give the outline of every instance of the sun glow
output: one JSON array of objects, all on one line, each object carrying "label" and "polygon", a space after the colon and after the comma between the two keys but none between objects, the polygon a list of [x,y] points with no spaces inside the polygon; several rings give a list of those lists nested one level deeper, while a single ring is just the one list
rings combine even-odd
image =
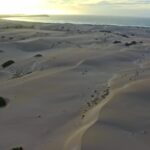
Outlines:
[{"label": "sun glow", "polygon": [[9,14],[24,13],[29,12],[29,13],[33,11],[34,12],[37,7],[38,9],[38,7],[40,4],[40,0],[0,0],[0,14]]},{"label": "sun glow", "polygon": [[39,0],[0,0],[0,14],[67,14],[67,11],[64,9],[60,8],[60,6],[55,5],[51,6],[53,5],[46,6],[48,5],[43,2],[45,1]]}]

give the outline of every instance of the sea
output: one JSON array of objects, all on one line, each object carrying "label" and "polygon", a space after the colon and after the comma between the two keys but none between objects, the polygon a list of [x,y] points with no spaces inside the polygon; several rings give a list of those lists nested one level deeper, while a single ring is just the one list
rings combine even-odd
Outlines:
[{"label": "sea", "polygon": [[33,22],[50,23],[64,23],[81,24],[85,24],[102,25],[109,25],[126,26],[131,26],[146,27],[150,27],[150,18],[138,17],[131,17],[109,16],[105,16],[81,15],[39,15],[35,16],[28,16],[10,17],[5,18],[3,19],[11,20],[22,21]]}]

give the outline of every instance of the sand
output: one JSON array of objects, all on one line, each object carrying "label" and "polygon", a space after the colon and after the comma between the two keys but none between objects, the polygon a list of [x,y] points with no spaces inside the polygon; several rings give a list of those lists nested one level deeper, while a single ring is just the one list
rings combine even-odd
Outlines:
[{"label": "sand", "polygon": [[[148,150],[150,146],[148,141],[149,137],[149,123],[150,118],[149,107],[149,100],[150,66],[149,68],[150,58],[150,28],[130,27],[85,25],[65,24],[54,24],[21,22],[0,20],[0,96],[7,100],[7,106],[0,109],[0,150],[10,150],[13,148],[21,147],[26,150],[104,150],[115,149],[130,150],[137,149]],[[10,60],[14,63],[4,67],[4,64]]]},{"label": "sand", "polygon": [[108,102],[99,113],[99,118],[97,122],[87,131],[82,139],[82,147],[81,149],[91,150],[92,149],[102,149],[106,150],[119,149],[126,150],[131,149],[142,150],[140,149],[147,150],[148,150],[150,146],[149,142],[150,136],[150,125],[149,127],[150,121],[150,109],[149,111],[150,104],[149,99],[150,95],[149,92],[150,84],[150,79],[146,79],[148,80],[142,80],[131,84],[122,89],[118,92],[114,96],[109,103]]}]

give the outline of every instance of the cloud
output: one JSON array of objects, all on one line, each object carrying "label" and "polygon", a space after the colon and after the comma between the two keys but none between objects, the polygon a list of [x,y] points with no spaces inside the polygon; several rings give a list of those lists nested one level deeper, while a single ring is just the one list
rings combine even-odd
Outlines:
[{"label": "cloud", "polygon": [[86,10],[85,12],[86,14],[101,15],[118,16],[146,16],[148,17],[150,13],[150,0],[117,0],[100,0],[96,3],[83,4],[79,5],[81,6]]},{"label": "cloud", "polygon": [[118,4],[150,4],[150,0],[84,0],[86,1],[78,0],[44,0],[46,1],[42,0],[45,2],[51,3],[64,4],[99,4],[103,5]]},{"label": "cloud", "polygon": [[[95,4],[100,2],[100,0],[86,0],[84,1],[80,0],[45,0],[45,2],[49,3],[62,4],[73,4],[71,5],[76,4]],[[41,1],[42,1],[43,0],[41,0]],[[44,0],[43,1],[44,3]]]},{"label": "cloud", "polygon": [[126,0],[122,0],[118,1],[110,0],[106,1],[105,0],[98,2],[97,5],[137,5],[146,4],[150,4],[150,0],[134,0],[130,1]]}]

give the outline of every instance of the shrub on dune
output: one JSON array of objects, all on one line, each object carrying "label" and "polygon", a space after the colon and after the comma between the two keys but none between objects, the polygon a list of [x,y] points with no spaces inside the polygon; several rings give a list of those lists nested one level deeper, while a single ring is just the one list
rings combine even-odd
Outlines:
[{"label": "shrub on dune", "polygon": [[42,57],[42,54],[37,54],[33,57]]},{"label": "shrub on dune", "polygon": [[13,40],[13,37],[9,37],[10,40]]},{"label": "shrub on dune", "polygon": [[13,148],[10,150],[23,150],[23,147],[15,147],[17,148]]},{"label": "shrub on dune", "polygon": [[2,97],[0,97],[0,108],[3,107],[5,107],[7,104],[6,99]]},{"label": "shrub on dune", "polygon": [[129,43],[125,43],[125,46],[129,46],[136,45],[138,43],[135,41],[133,41]]},{"label": "shrub on dune", "polygon": [[10,60],[2,64],[2,67],[5,68],[13,64],[14,63],[16,63],[12,60]]},{"label": "shrub on dune", "polygon": [[6,36],[1,36],[2,39],[6,38],[4,37]]},{"label": "shrub on dune", "polygon": [[112,43],[117,44],[121,43],[121,41],[115,41]]}]

